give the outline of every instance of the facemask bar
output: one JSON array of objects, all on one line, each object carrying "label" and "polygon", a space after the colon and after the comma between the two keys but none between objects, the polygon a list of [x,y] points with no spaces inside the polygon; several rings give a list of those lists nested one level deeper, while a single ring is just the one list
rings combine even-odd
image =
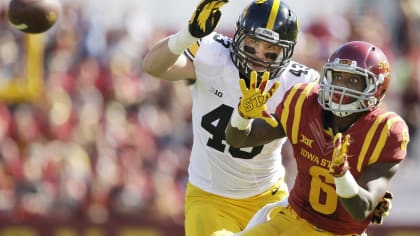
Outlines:
[{"label": "facemask bar", "polygon": [[[357,66],[355,61],[352,61],[351,64],[343,64],[339,63],[340,59],[336,58],[333,63],[328,63],[324,66],[319,88],[319,96],[318,101],[324,110],[332,111],[336,115],[342,117],[347,116],[355,112],[361,112],[370,110],[379,104],[378,99],[374,96],[377,90],[377,86],[380,80],[376,79],[374,74]],[[345,72],[365,77],[366,87],[363,91],[359,91],[338,86],[332,84],[333,71]],[[355,101],[349,103],[347,102],[353,100]]]},{"label": "facemask bar", "polygon": [[[293,54],[294,42],[289,41],[285,40],[280,40],[277,32],[268,29],[262,28],[258,28],[253,32],[249,32],[244,29],[237,31],[233,39],[231,50],[232,60],[241,71],[243,73],[248,77],[252,69],[248,66],[251,64],[258,66],[264,67],[266,71],[270,71],[270,78],[276,77],[280,71],[286,67],[289,62],[291,57]],[[282,51],[277,57],[275,61],[268,61],[262,60],[257,58],[251,54],[247,53],[244,49],[244,41],[246,37],[250,37],[255,39],[264,41],[268,43],[282,47]]]}]

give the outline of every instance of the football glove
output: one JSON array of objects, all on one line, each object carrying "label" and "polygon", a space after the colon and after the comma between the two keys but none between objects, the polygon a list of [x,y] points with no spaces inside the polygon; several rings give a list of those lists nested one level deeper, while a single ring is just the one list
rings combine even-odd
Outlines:
[{"label": "football glove", "polygon": [[392,206],[391,199],[392,201],[393,196],[391,192],[386,192],[382,199],[381,200],[377,205],[374,211],[373,210],[373,215],[371,219],[371,222],[374,224],[382,224],[383,222],[383,217],[389,215],[389,211],[391,210]]},{"label": "football glove", "polygon": [[240,100],[238,108],[239,114],[243,117],[247,119],[260,118],[267,122],[271,126],[275,128],[278,124],[277,120],[268,112],[266,107],[266,103],[271,97],[278,88],[280,83],[275,82],[269,90],[268,92],[265,92],[265,88],[267,84],[270,73],[267,71],[263,73],[261,81],[257,87],[257,71],[252,71],[250,75],[250,87],[248,90],[244,79],[240,79],[240,87],[242,92],[242,96]]},{"label": "football glove", "polygon": [[189,20],[189,31],[192,36],[197,38],[201,38],[208,35],[214,31],[221,17],[221,13],[220,9],[224,4],[228,2],[228,0],[202,0],[197,7],[194,13]]},{"label": "football glove", "polygon": [[334,149],[333,151],[331,164],[329,168],[329,172],[335,177],[340,177],[344,175],[345,173],[349,168],[349,164],[347,158],[348,158],[347,153],[349,145],[350,136],[346,135],[343,143],[342,137],[342,133],[337,133],[334,137],[333,141],[334,145]]},{"label": "football glove", "polygon": [[243,231],[250,229],[259,224],[266,222],[270,220],[273,213],[278,215],[278,211],[276,212],[272,212],[277,208],[284,208],[288,206],[289,205],[287,196],[286,198],[280,201],[275,202],[267,204],[263,207],[256,213],[254,215],[248,223],[247,225]]}]

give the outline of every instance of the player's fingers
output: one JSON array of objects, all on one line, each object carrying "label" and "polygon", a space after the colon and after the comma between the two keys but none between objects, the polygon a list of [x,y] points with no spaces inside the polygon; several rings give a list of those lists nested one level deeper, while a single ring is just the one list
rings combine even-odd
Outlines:
[{"label": "player's fingers", "polygon": [[220,10],[216,10],[212,12],[212,16],[213,16],[211,20],[212,20],[211,24],[213,25],[217,23],[218,22],[219,22],[221,16],[221,12]]},{"label": "player's fingers", "polygon": [[387,191],[384,196],[385,199],[392,199],[393,198],[393,194],[392,193]]},{"label": "player's fingers", "polygon": [[336,149],[340,147],[342,143],[342,133],[337,133],[334,137],[333,141],[334,145],[334,146]]},{"label": "player's fingers", "polygon": [[260,82],[258,87],[262,94],[264,92],[267,84],[267,81],[262,81]]},{"label": "player's fingers", "polygon": [[268,81],[270,74],[270,72],[268,71],[264,71],[263,75],[262,76],[262,81]]},{"label": "player's fingers", "polygon": [[265,71],[262,76],[261,82],[260,83],[259,88],[261,92],[265,91],[266,86],[268,82],[270,72],[269,74],[269,71]]},{"label": "player's fingers", "polygon": [[349,146],[350,145],[349,141],[350,139],[350,135],[346,135],[344,141],[342,149],[342,153],[341,151],[342,154],[346,154]]},{"label": "player's fingers", "polygon": [[257,72],[255,71],[251,71],[250,76],[250,89],[255,90],[257,82]]},{"label": "player's fingers", "polygon": [[389,212],[392,208],[392,201],[389,199],[385,199],[387,203],[387,208],[388,206],[387,212]]},{"label": "player's fingers", "polygon": [[266,98],[267,100],[272,97],[272,95],[276,92],[279,87],[280,83],[279,85],[279,82],[276,81],[271,87],[267,93],[266,94]]},{"label": "player's fingers", "polygon": [[214,1],[212,5],[212,9],[218,9],[222,7],[222,6],[228,2],[229,1]]},{"label": "player's fingers", "polygon": [[199,8],[213,9],[217,9],[221,7],[229,1],[227,0],[204,0],[199,4]]},{"label": "player's fingers", "polygon": [[241,92],[242,90],[242,94],[246,94],[248,90],[247,85],[246,87],[246,83],[244,79],[240,79],[239,81]]},{"label": "player's fingers", "polygon": [[272,117],[269,118],[267,117],[262,118],[272,127],[277,127],[278,125],[278,123],[276,119]]},{"label": "player's fingers", "polygon": [[267,110],[264,110],[262,115],[262,119],[266,122],[271,126],[273,127],[277,127],[278,125],[278,123],[276,119],[269,113],[268,112]]}]

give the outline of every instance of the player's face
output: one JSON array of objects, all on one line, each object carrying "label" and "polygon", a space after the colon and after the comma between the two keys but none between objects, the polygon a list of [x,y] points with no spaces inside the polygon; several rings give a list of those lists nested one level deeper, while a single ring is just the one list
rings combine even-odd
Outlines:
[{"label": "player's face", "polygon": [[[364,77],[360,75],[357,75],[346,72],[335,71],[331,74],[333,74],[332,79],[332,84],[336,86],[343,87],[348,89],[355,90],[361,92],[365,90],[366,86],[366,81]],[[344,101],[344,104],[350,103],[355,101],[357,99],[353,98],[348,98],[348,101]]]},{"label": "player's face", "polygon": [[[247,54],[267,63],[272,63],[277,60],[279,56],[282,52],[282,47],[250,37],[246,37],[248,38],[245,38],[243,44],[243,48],[246,53]],[[254,64],[248,61],[248,66],[252,69],[259,72],[265,70],[265,67],[261,66],[262,65]]]},{"label": "player's face", "polygon": [[363,91],[364,90],[366,86],[366,82],[364,78],[362,76],[353,74],[346,72],[333,71],[333,75],[332,84],[337,86],[344,87],[355,90],[359,91]]}]

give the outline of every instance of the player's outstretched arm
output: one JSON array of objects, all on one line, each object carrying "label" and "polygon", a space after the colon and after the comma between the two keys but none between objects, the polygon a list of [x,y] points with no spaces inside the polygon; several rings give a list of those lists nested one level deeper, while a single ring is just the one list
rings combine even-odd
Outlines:
[{"label": "player's outstretched arm", "polygon": [[228,0],[202,0],[199,4],[189,20],[187,27],[176,33],[160,41],[151,48],[143,60],[143,70],[151,75],[162,79],[169,80],[194,79],[195,75],[194,68],[191,61],[188,60],[182,53],[199,39],[208,35],[214,31],[220,21],[221,15],[221,11],[220,9]]},{"label": "player's outstretched arm", "polygon": [[[346,210],[355,220],[362,221],[364,220],[373,214],[372,223],[382,222],[382,216],[387,216],[389,209],[376,209],[383,206],[384,199],[389,205],[390,199],[389,194],[387,194],[392,176],[394,175],[399,167],[399,164],[391,162],[387,163],[377,163],[370,166],[363,170],[361,175],[357,181],[353,176],[349,170],[348,159],[354,157],[348,157],[347,152],[350,148],[350,136],[342,137],[341,133],[338,133],[334,138],[334,149],[330,167],[330,173],[334,178],[336,188],[336,192],[339,197],[340,201]],[[379,210],[375,213],[375,209]]]},{"label": "player's outstretched arm", "polygon": [[277,119],[268,112],[266,107],[266,103],[271,97],[273,93],[280,87],[278,82],[274,83],[268,91],[265,91],[269,76],[269,72],[264,72],[260,83],[257,82],[257,72],[252,71],[250,75],[250,86],[248,89],[243,79],[240,80],[240,85],[242,93],[238,107],[233,113],[225,135],[228,144],[237,148],[262,145],[284,136],[283,128],[278,123]]}]

